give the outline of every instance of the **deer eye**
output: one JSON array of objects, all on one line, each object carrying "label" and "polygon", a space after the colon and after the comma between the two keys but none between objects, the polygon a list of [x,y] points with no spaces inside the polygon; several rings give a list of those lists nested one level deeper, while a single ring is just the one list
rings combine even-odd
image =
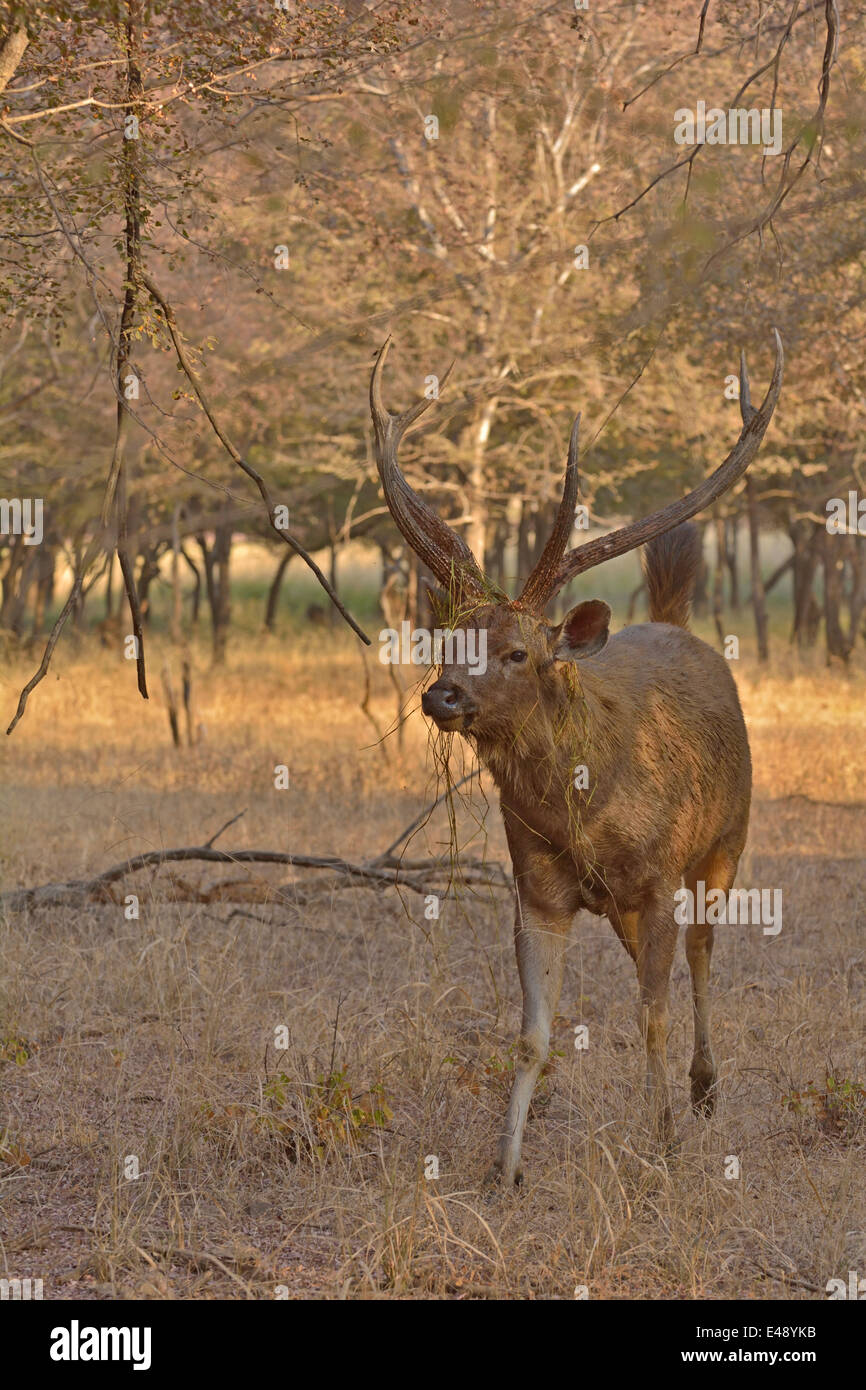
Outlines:
[{"label": "deer eye", "polygon": [[524,662],[527,658],[527,652],[524,650],[515,650],[510,653],[509,660],[516,663]]}]

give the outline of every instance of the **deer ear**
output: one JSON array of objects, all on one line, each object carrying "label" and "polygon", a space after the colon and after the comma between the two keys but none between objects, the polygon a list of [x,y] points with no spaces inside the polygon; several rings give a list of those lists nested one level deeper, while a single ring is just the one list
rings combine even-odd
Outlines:
[{"label": "deer ear", "polygon": [[552,631],[555,659],[563,661],[578,661],[594,655],[603,649],[608,640],[611,610],[605,602],[598,600],[590,600],[577,605],[568,613],[559,627]]}]

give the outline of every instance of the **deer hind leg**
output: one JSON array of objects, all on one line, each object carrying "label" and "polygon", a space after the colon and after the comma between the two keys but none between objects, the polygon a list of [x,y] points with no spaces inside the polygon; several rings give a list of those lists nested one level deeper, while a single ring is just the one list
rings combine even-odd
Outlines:
[{"label": "deer hind leg", "polygon": [[[710,1008],[709,975],[714,938],[714,925],[696,923],[686,927],[686,954],[691,976],[694,1020],[694,1050],[690,1068],[692,1106],[695,1112],[710,1116],[715,1106],[717,1074],[710,1038]],[[696,901],[696,886],[699,881],[705,882],[707,894],[712,889],[720,889],[727,894],[733,885],[739,856],[732,854],[728,848],[718,845],[685,878],[685,884]]]},{"label": "deer hind leg", "polygon": [[489,1180],[501,1179],[505,1186],[522,1180],[520,1163],[523,1134],[531,1098],[540,1073],[547,1059],[551,1026],[559,998],[562,983],[565,949],[571,914],[558,918],[536,912],[518,899],[515,926],[515,941],[518,965],[523,994],[523,1011],[521,1032],[518,1044],[514,1079],[508,1107],[499,1139],[497,1154]]},{"label": "deer hind leg", "polygon": [[664,1143],[676,1140],[676,1128],[670,1103],[667,1072],[668,997],[670,974],[678,932],[674,916],[674,895],[663,890],[642,909],[638,919],[638,944],[637,967],[640,991],[640,1024],[646,1047],[647,1063],[646,1084],[647,1096],[658,1136]]}]

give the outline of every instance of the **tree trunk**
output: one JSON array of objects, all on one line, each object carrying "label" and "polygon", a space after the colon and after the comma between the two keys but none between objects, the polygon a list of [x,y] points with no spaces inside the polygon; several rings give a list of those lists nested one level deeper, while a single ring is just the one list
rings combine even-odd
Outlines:
[{"label": "tree trunk", "polygon": [[714,523],[716,546],[713,589],[713,617],[720,645],[724,646],[725,636],[723,622],[723,578],[725,563],[725,547],[724,522],[721,515],[716,515]]},{"label": "tree trunk", "polygon": [[520,517],[517,536],[516,577],[518,591],[528,577],[531,567],[531,543],[533,520],[533,509],[531,503],[526,499],[522,499],[521,504]]},{"label": "tree trunk", "polygon": [[627,625],[632,624],[634,621],[637,602],[640,596],[645,591],[645,582],[642,577],[640,581],[632,591],[629,598],[626,616],[625,620]]},{"label": "tree trunk", "polygon": [[488,547],[488,554],[487,573],[492,582],[500,587],[504,587],[505,573],[505,559],[508,530],[507,519],[503,516],[499,516],[494,523]]},{"label": "tree trunk", "polygon": [[52,546],[44,545],[40,549],[39,563],[30,640],[35,642],[41,636],[44,626],[46,611],[53,597],[54,586],[55,554]]},{"label": "tree trunk", "polygon": [[113,586],[114,564],[114,552],[112,551],[109,557],[106,573],[105,606],[105,619],[108,623],[113,617]]},{"label": "tree trunk", "polygon": [[[333,538],[329,543],[329,581],[334,592],[337,592],[338,564],[338,548]],[[331,603],[328,607],[328,622],[331,627],[336,626],[337,615],[337,611]]]},{"label": "tree trunk", "polygon": [[731,606],[735,613],[739,613],[740,607],[739,576],[738,567],[738,531],[739,519],[736,515],[727,520],[725,531],[726,540],[725,545],[726,564],[729,576]]},{"label": "tree trunk", "polygon": [[279,603],[279,598],[284,575],[294,554],[287,546],[281,557],[268,591],[264,627],[270,633],[274,632]]},{"label": "tree trunk", "polygon": [[182,544],[181,554],[193,576],[194,586],[191,598],[191,626],[197,627],[200,609],[201,583],[201,573],[186,549]]},{"label": "tree trunk", "polygon": [[27,548],[23,564],[20,569],[15,593],[7,619],[7,625],[18,638],[23,635],[26,623],[26,611],[29,592],[38,573],[39,555],[39,546],[34,549]]},{"label": "tree trunk", "polygon": [[470,465],[468,483],[468,508],[471,518],[468,531],[467,542],[481,570],[485,570],[488,521],[488,508],[485,459],[487,445],[498,402],[492,398],[483,403],[472,425]]},{"label": "tree trunk", "polygon": [[179,647],[182,639],[182,594],[180,580],[180,519],[182,508],[177,503],[173,509],[172,520],[172,547],[171,570],[172,602],[171,637],[174,644]]},{"label": "tree trunk", "polygon": [[232,540],[232,526],[230,522],[224,522],[216,527],[213,552],[214,572],[212,622],[213,660],[216,665],[224,664],[231,616],[230,560]]},{"label": "tree trunk", "polygon": [[204,533],[200,533],[195,537],[201,550],[205,577],[205,586],[210,612],[214,613],[216,605],[216,598],[214,580],[214,568],[213,555]]},{"label": "tree trunk", "polygon": [[849,652],[841,622],[842,585],[844,562],[838,543],[839,538],[823,529],[822,547],[826,657],[828,667],[836,660],[848,662]]},{"label": "tree trunk", "polygon": [[199,533],[196,538],[201,550],[204,565],[206,590],[211,617],[212,639],[212,660],[215,665],[223,664],[225,658],[231,612],[230,569],[230,555],[232,539],[232,523],[220,522],[215,525],[213,546],[209,546],[205,534]]},{"label": "tree trunk", "polygon": [[149,593],[152,582],[159,576],[159,564],[158,560],[159,550],[158,546],[149,548],[142,553],[140,569],[136,587],[142,624],[150,625],[151,609]]},{"label": "tree trunk", "polygon": [[759,662],[766,663],[769,659],[768,623],[764,587],[760,564],[759,527],[759,514],[754,481],[747,473],[746,488],[750,549],[751,589],[757,641]]},{"label": "tree trunk", "polygon": [[813,646],[817,631],[815,620],[817,606],[812,589],[820,553],[822,527],[806,522],[793,525],[790,532],[795,551],[794,558],[794,613],[791,640],[801,647]]},{"label": "tree trunk", "polygon": [[[148,698],[143,634],[144,600],[136,585],[134,570],[135,546],[130,547],[128,538],[130,506],[127,465],[125,452],[129,421],[126,390],[130,378],[138,378],[131,369],[141,265],[142,205],[141,196],[141,143],[137,132],[130,136],[121,122],[121,156],[117,162],[124,207],[124,253],[125,257],[124,296],[118,329],[115,365],[116,419],[115,437],[102,520],[107,525],[113,507],[116,536],[116,550],[129,606],[136,646],[137,686],[143,698]],[[140,55],[143,15],[143,0],[125,0],[126,97],[131,120],[137,120],[143,89]]]},{"label": "tree trunk", "polygon": [[699,565],[692,600],[692,607],[696,616],[702,617],[707,611],[709,601],[708,596],[708,568],[704,548],[704,539],[706,528],[704,524],[698,523],[701,539]]},{"label": "tree trunk", "polygon": [[2,576],[2,603],[0,603],[0,628],[9,629],[12,625],[12,618],[20,585],[22,570],[26,554],[23,535],[18,534],[11,543],[5,571]]},{"label": "tree trunk", "polygon": [[[792,554],[775,569],[770,576],[764,583],[764,592],[767,596],[772,590],[789,571],[793,569],[794,565],[794,555]],[[753,601],[749,595],[749,602]]]},{"label": "tree trunk", "polygon": [[392,555],[385,546],[381,546],[382,576],[380,588],[380,606],[385,627],[399,632],[400,624],[408,617],[408,593],[406,571],[404,562],[405,550]]},{"label": "tree trunk", "polygon": [[866,607],[866,556],[863,544],[859,541],[859,537],[850,537],[851,592],[849,602],[849,624],[847,641],[849,652],[854,648],[860,627],[861,618]]}]

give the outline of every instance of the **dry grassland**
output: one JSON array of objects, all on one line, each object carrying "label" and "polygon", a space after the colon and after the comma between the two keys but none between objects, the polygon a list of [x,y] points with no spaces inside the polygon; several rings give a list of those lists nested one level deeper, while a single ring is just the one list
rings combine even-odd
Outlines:
[{"label": "dry grassland", "polygon": [[[785,926],[775,939],[757,927],[719,928],[714,962],[715,1042],[723,1096],[710,1124],[688,1108],[691,1012],[684,950],[674,965],[669,1051],[682,1151],[664,1160],[652,1151],[647,1130],[633,968],[607,923],[584,915],[574,925],[551,1058],[526,1130],[524,1188],[489,1198],[479,1190],[506,1097],[520,1004],[507,891],[463,892],[428,922],[422,897],[284,869],[185,864],[142,872],[119,886],[118,900],[0,916],[0,1275],[43,1277],[46,1298],[273,1298],[281,1287],[296,1298],[571,1297],[584,1284],[592,1299],[820,1298],[829,1278],[866,1270],[865,1119],[855,1084],[866,1084],[866,765],[862,668],[832,674],[781,651],[770,673],[758,675],[747,653],[737,668],[756,765],[752,832],[738,883],[782,888]],[[151,649],[152,702],[141,703],[130,665],[87,645],[63,648],[18,730],[1,748],[0,860],[4,889],[94,873],[143,849],[200,844],[246,807],[218,844],[370,858],[382,851],[440,790],[424,720],[412,714],[401,757],[391,736],[385,755],[361,709],[362,663],[352,638],[329,630],[312,638],[236,640],[225,672],[210,673],[200,652],[196,694],[207,737],[195,749],[172,750],[159,685],[160,643]],[[463,853],[507,859],[493,789],[487,777],[455,817]],[[444,852],[450,834],[444,805],[406,847],[409,860]],[[393,717],[393,691],[373,656],[371,709],[384,728]],[[32,664],[13,656],[3,673],[3,707],[8,713]],[[192,901],[230,879],[232,898]],[[589,1050],[575,1051],[574,1026],[589,1025]],[[290,789],[274,788],[275,765],[290,767]],[[139,895],[139,919],[125,916],[125,893]],[[438,1181],[423,1176],[429,1155],[438,1158]]]}]

